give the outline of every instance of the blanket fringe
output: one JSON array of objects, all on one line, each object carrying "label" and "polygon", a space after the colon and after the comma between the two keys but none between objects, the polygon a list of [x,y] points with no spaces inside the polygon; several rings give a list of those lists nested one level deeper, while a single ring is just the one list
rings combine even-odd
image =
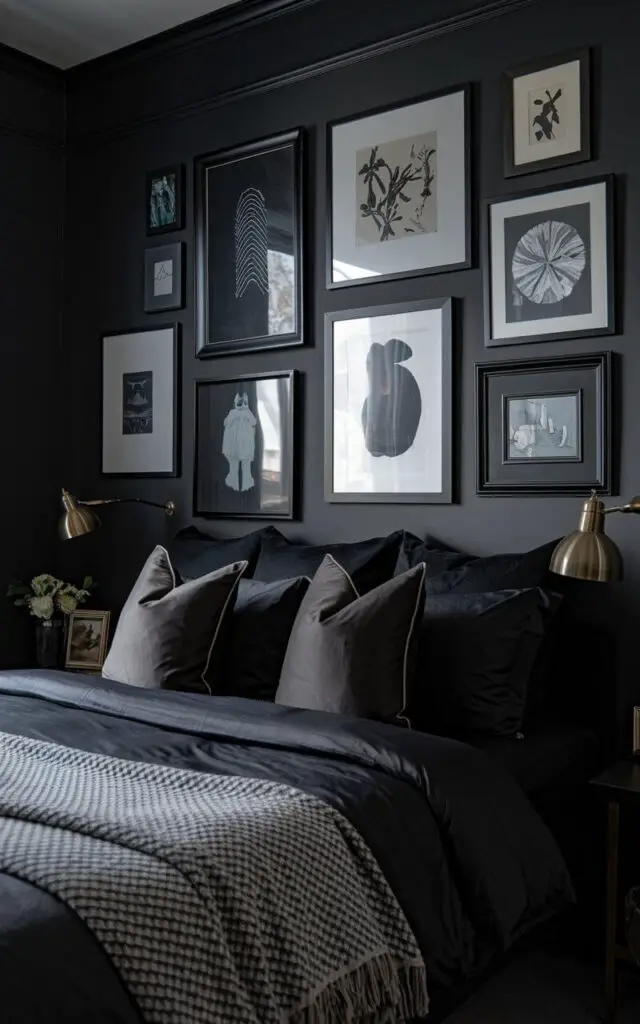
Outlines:
[{"label": "blanket fringe", "polygon": [[383,952],[364,962],[346,969],[319,990],[308,993],[305,1003],[291,1010],[282,1017],[285,1024],[371,1024],[383,1020],[406,1020],[427,1015],[429,1003],[426,980],[426,968],[421,961],[400,963],[387,952]]}]

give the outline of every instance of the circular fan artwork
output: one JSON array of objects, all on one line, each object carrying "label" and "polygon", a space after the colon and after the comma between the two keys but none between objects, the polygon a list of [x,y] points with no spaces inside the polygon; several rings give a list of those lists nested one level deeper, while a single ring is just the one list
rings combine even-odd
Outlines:
[{"label": "circular fan artwork", "polygon": [[581,277],[587,262],[585,243],[577,230],[566,223],[554,220],[537,224],[526,232],[517,243],[512,262],[512,272],[515,286],[527,299],[537,304],[550,304],[559,302],[568,297]]}]

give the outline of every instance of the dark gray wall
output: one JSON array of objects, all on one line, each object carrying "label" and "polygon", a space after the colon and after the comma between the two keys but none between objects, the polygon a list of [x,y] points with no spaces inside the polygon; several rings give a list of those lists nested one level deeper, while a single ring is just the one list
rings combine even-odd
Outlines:
[{"label": "dark gray wall", "polygon": [[59,389],[62,264],[62,227],[64,200],[64,91],[62,75],[42,64],[0,47],[0,189],[2,193],[0,264],[0,400],[3,428],[0,434],[0,463],[2,467],[0,510],[0,661],[3,665],[23,662],[27,655],[30,631],[25,613],[13,609],[3,596],[10,577],[29,578],[37,572],[52,571],[57,555],[52,514],[59,475],[57,465],[62,440],[59,416]]},{"label": "dark gray wall", "polygon": [[[476,553],[531,547],[574,529],[580,509],[578,498],[484,498],[475,495],[474,360],[612,349],[622,354],[624,372],[614,410],[620,434],[620,491],[627,496],[640,490],[637,452],[640,442],[636,397],[640,390],[640,359],[637,335],[640,322],[640,216],[637,65],[636,0],[579,3],[574,0],[431,0],[403,0],[398,5],[382,0],[303,0],[286,13],[225,34],[189,31],[178,45],[150,46],[82,68],[68,76],[69,167],[66,259],[64,404],[67,418],[63,465],[65,482],[83,493],[142,495],[155,499],[175,498],[182,523],[191,522],[193,379],[296,367],[304,373],[303,521],[282,529],[293,537],[352,539],[405,527],[419,534],[430,533]],[[330,292],[324,288],[325,220],[325,130],[327,121],[465,82],[473,83],[473,210],[487,197],[611,171],[620,178],[618,283],[624,331],[616,337],[485,350],[483,340],[482,280],[479,268],[461,272]],[[192,174],[188,173],[188,224],[183,234],[188,250],[187,308],[176,316],[183,326],[183,475],[176,481],[104,481],[99,476],[100,332],[149,325],[171,319],[143,314],[142,274],[145,231],[143,199],[145,171],[181,160],[190,172],[194,156],[300,125],[309,131],[308,215],[309,345],[304,349],[202,361],[194,359]],[[452,506],[326,505],[323,498],[323,313],[331,310],[424,297],[456,297],[458,366],[457,397],[459,503]],[[502,174],[501,71],[536,57],[583,45],[594,47],[596,159],[588,164],[508,182]],[[151,544],[167,537],[161,515],[147,509],[110,510],[106,529],[72,557],[94,562],[110,599],[120,599]],[[608,527],[625,554],[628,582],[617,588],[588,587],[587,606],[616,625],[623,641],[622,666],[634,666],[634,627],[640,600],[640,536],[638,521],[617,516]],[[252,524],[220,521],[214,531],[225,536],[245,532]],[[247,85],[268,80],[269,88],[244,90]],[[278,77],[294,68],[301,72],[287,82]]]}]

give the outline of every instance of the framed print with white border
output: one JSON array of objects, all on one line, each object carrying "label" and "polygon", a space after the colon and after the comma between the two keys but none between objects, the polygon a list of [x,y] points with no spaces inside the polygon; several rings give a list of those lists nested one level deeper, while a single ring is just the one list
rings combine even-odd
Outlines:
[{"label": "framed print with white border", "polygon": [[539,189],[490,201],[487,205],[487,230],[488,251],[485,263],[486,346],[508,345],[610,334],[615,330],[613,243],[613,175],[560,186],[554,190]]},{"label": "framed print with white border", "polygon": [[184,242],[178,242],[160,246],[149,247],[145,251],[144,282],[144,313],[160,312],[182,308],[183,302]]},{"label": "framed print with white border", "polygon": [[466,86],[360,116],[331,123],[328,127],[328,217],[327,284],[330,288],[470,267],[469,90]]},{"label": "framed print with white border", "polygon": [[140,329],[103,335],[102,343],[102,475],[109,476],[165,477],[176,476],[178,472],[178,324],[165,327]]},{"label": "framed print with white border", "polygon": [[329,502],[370,503],[452,503],[452,302],[451,298],[418,301],[329,313],[325,317],[325,500]]},{"label": "framed print with white border", "polygon": [[590,77],[590,51],[585,48],[560,56],[548,57],[507,72],[504,76],[504,172],[506,177],[550,169],[589,160],[591,156]]}]

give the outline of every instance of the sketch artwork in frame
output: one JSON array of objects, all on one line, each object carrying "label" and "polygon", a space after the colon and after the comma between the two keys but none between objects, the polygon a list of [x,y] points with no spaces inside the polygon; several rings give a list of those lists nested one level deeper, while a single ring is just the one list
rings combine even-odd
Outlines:
[{"label": "sketch artwork in frame", "polygon": [[106,657],[109,635],[110,611],[79,609],[69,615],[65,661],[65,667],[69,669],[82,670],[88,673],[100,673]]},{"label": "sketch artwork in frame", "polygon": [[452,503],[452,302],[450,298],[418,301],[326,314],[325,363],[325,498],[328,502],[373,503]]},{"label": "sketch artwork in frame", "polygon": [[155,235],[183,229],[184,224],[184,169],[182,165],[178,164],[156,170],[148,173],[146,177],[146,217],[147,235]]},{"label": "sketch artwork in frame", "polygon": [[469,87],[464,87],[330,124],[328,133],[329,243],[327,253],[327,286],[335,287],[439,272],[470,267]]},{"label": "sketch artwork in frame", "polygon": [[144,312],[149,313],[180,309],[183,304],[184,243],[180,242],[145,249],[144,284]]},{"label": "sketch artwork in frame", "polygon": [[611,352],[476,364],[477,444],[477,493],[482,494],[583,494],[593,489],[604,494],[612,493],[611,385]]},{"label": "sketch artwork in frame", "polygon": [[195,403],[196,428],[195,433],[194,515],[206,517],[293,519],[296,514],[296,411],[297,371],[287,371],[196,382]]},{"label": "sketch artwork in frame", "polygon": [[165,477],[176,476],[178,472],[178,324],[170,326],[106,334],[102,340],[102,474],[108,476]]},{"label": "sketch artwork in frame", "polygon": [[196,356],[205,357],[303,344],[303,130],[299,129],[201,158],[195,163],[196,217]]},{"label": "sketch artwork in frame", "polygon": [[539,189],[489,202],[487,209],[488,254],[486,264],[486,346],[521,344],[613,333],[615,328],[613,262],[613,176],[607,176],[560,187],[554,190]]},{"label": "sketch artwork in frame", "polygon": [[549,57],[507,72],[504,77],[504,156],[506,177],[551,169],[588,160],[591,156],[590,90],[590,55],[588,49],[581,49],[559,56]]}]

